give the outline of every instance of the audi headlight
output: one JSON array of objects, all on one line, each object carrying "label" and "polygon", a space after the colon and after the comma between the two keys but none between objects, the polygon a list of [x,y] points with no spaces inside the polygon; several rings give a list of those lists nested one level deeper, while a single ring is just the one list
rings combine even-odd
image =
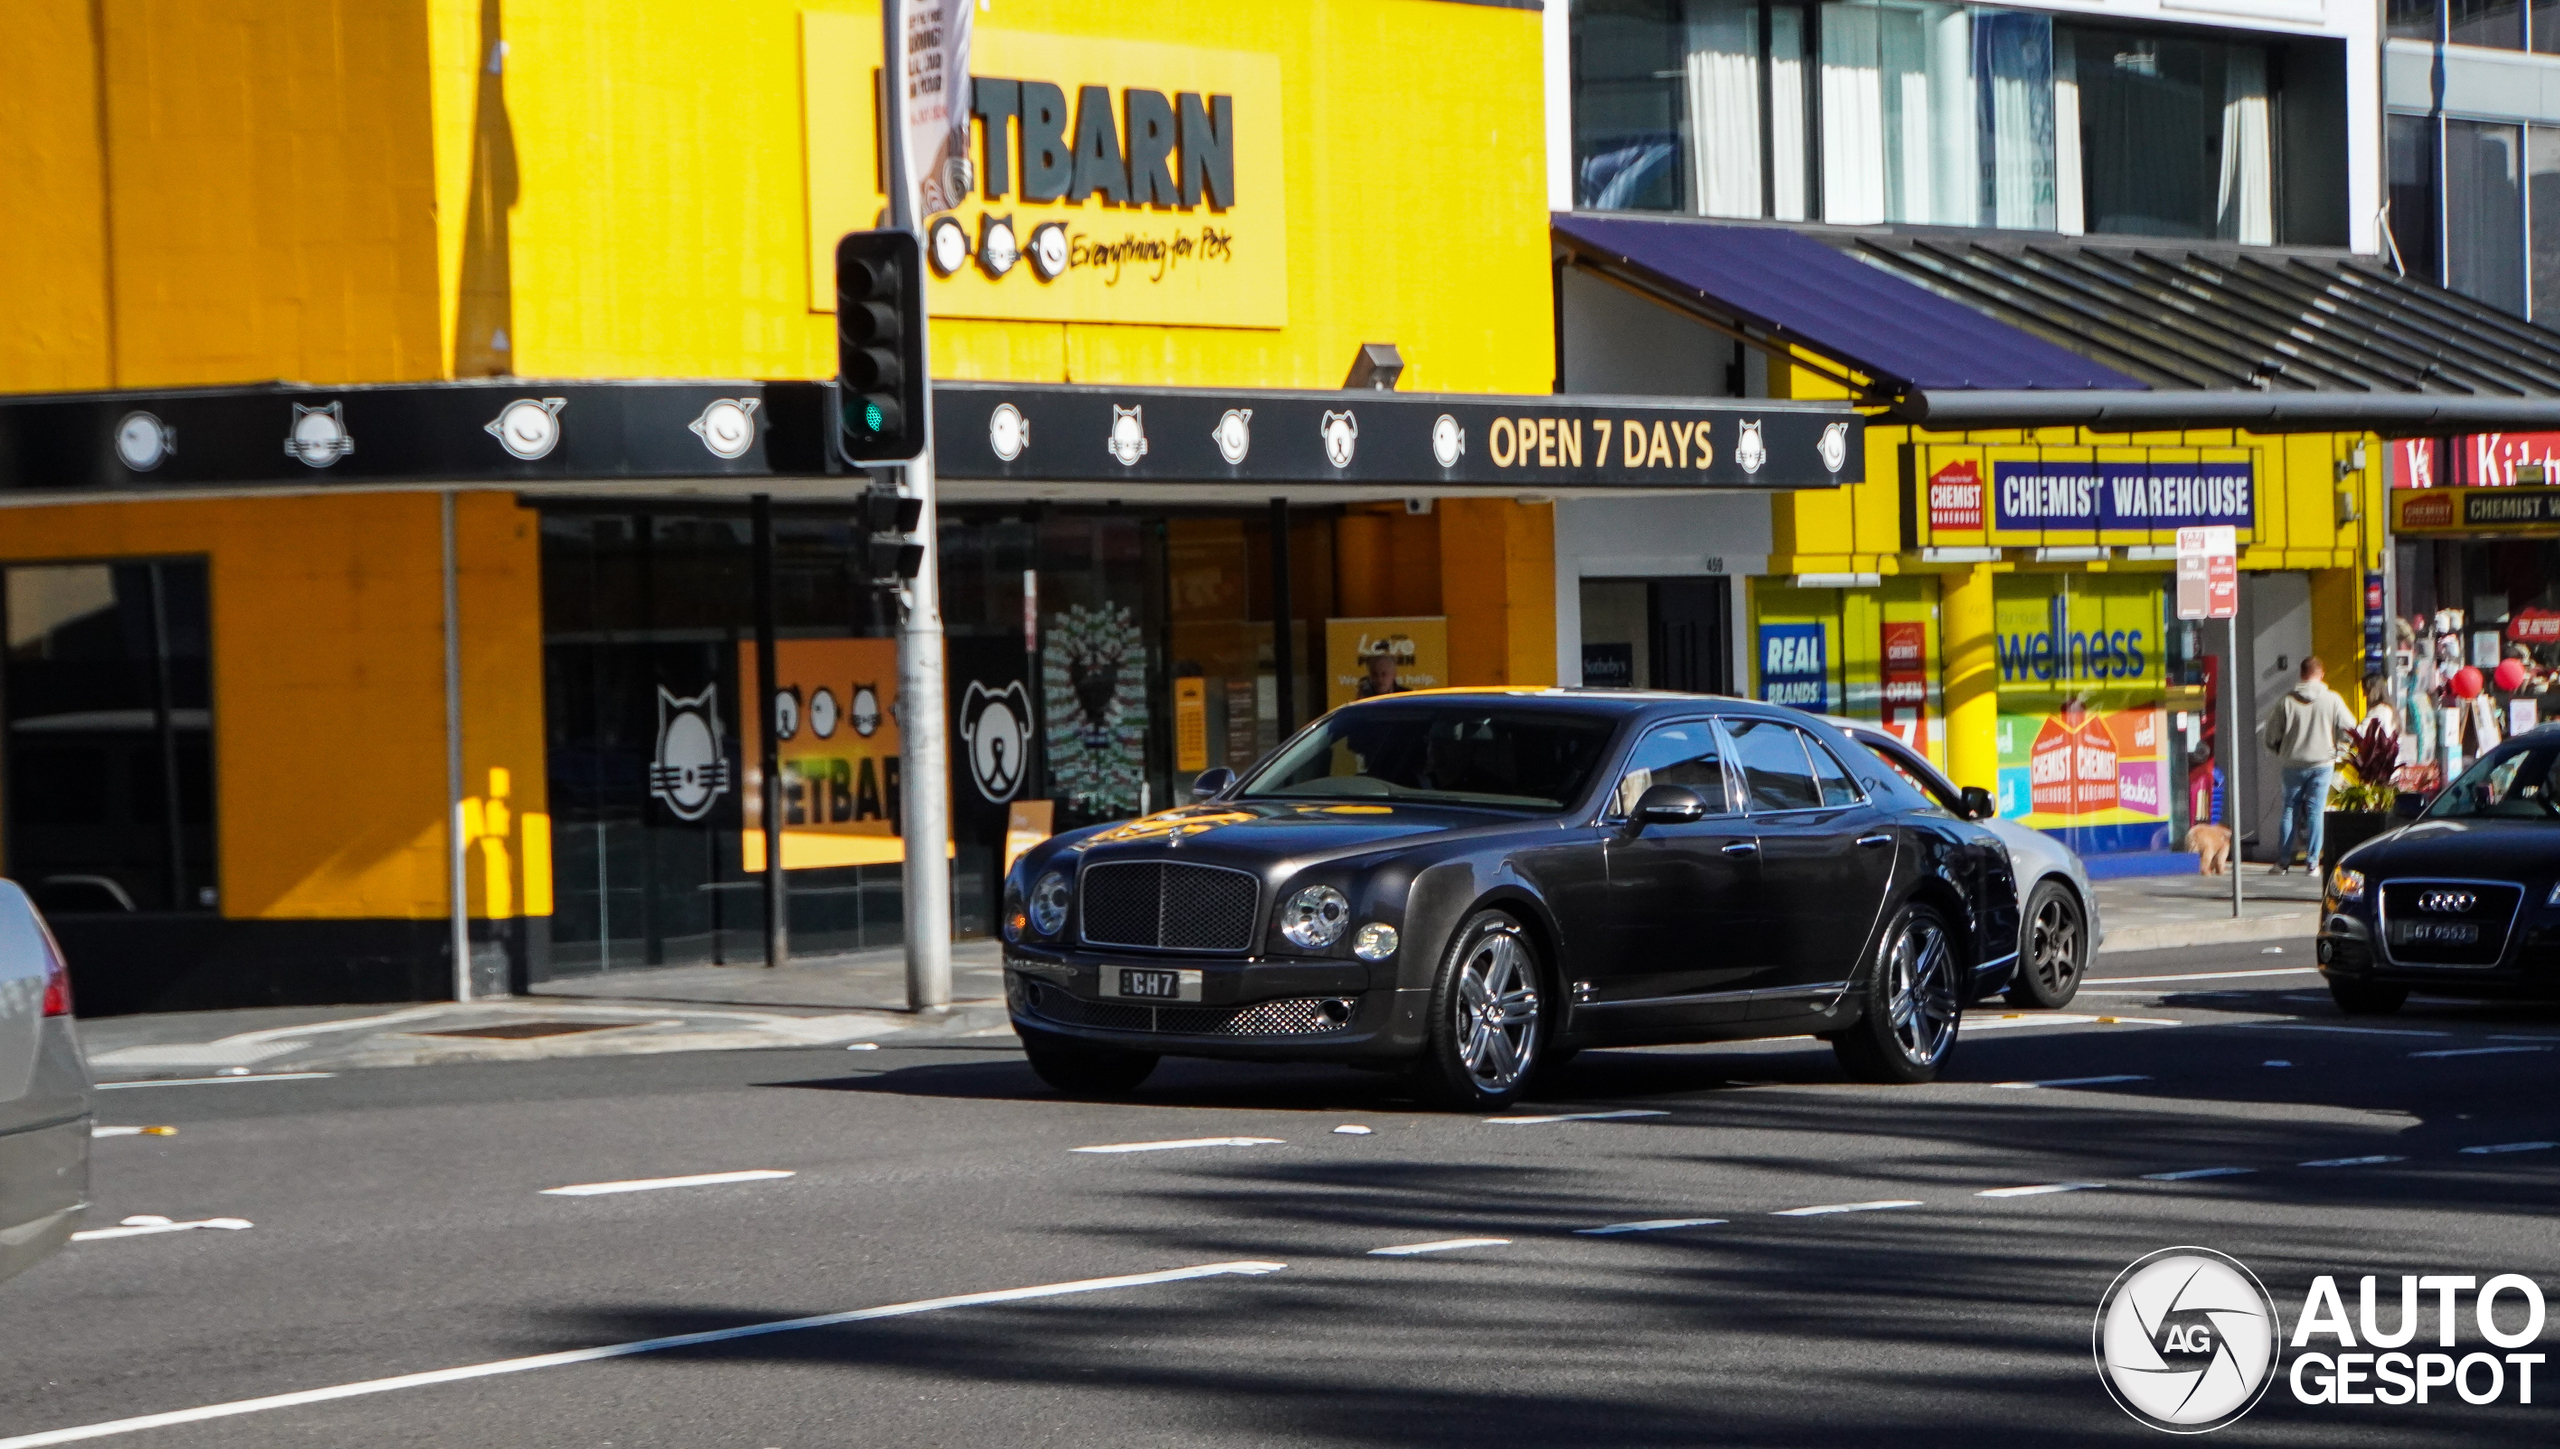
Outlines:
[{"label": "audi headlight", "polygon": [[1304,949],[1315,950],[1328,948],[1341,938],[1348,924],[1350,914],[1349,903],[1341,892],[1329,886],[1308,886],[1294,894],[1281,909],[1280,932],[1290,942]]},{"label": "audi headlight", "polygon": [[2342,867],[2334,868],[2331,879],[2331,892],[2343,901],[2358,901],[2364,898],[2367,886],[2364,874],[2360,871]]},{"label": "audi headlight", "polygon": [[1377,921],[1362,925],[1354,938],[1353,954],[1360,959],[1371,962],[1383,961],[1394,955],[1399,945],[1399,934],[1393,926]]},{"label": "audi headlight", "polygon": [[1064,929],[1072,893],[1072,883],[1064,872],[1053,870],[1041,876],[1032,891],[1028,904],[1031,927],[1042,937],[1056,937]]}]

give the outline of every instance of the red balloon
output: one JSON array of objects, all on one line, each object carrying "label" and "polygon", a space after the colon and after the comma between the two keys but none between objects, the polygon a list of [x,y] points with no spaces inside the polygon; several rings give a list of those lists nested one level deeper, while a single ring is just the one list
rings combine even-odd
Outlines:
[{"label": "red balloon", "polygon": [[2465,666],[2454,674],[2451,680],[2451,689],[2456,696],[2465,700],[2476,698],[2483,692],[2484,682],[2481,672],[2477,667]]},{"label": "red balloon", "polygon": [[2498,690],[2508,693],[2513,693],[2521,688],[2526,678],[2526,672],[2522,661],[2514,658],[2508,658],[2498,663],[2493,676]]}]

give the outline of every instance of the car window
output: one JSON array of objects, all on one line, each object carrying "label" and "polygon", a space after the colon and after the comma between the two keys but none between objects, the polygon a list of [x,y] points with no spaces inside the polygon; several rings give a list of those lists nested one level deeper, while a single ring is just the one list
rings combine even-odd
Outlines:
[{"label": "car window", "polygon": [[1800,732],[1782,721],[1731,717],[1725,722],[1744,778],[1749,809],[1756,812],[1819,808],[1823,802]]},{"label": "car window", "polygon": [[1960,802],[1948,785],[1918,763],[1895,749],[1872,739],[1859,736],[1857,741],[1928,800],[1951,813],[1961,813]]},{"label": "car window", "polygon": [[1862,793],[1845,767],[1821,740],[1809,736],[1803,741],[1812,761],[1823,805],[1842,806],[1858,803]]},{"label": "car window", "polygon": [[2444,790],[2426,812],[2427,818],[2496,817],[2549,821],[2560,820],[2560,748],[2544,743],[2486,757]]},{"label": "car window", "polygon": [[1710,721],[1695,721],[1662,727],[1647,734],[1637,747],[1612,799],[1611,815],[1627,817],[1645,791],[1655,785],[1681,785],[1697,790],[1706,800],[1711,813],[1729,813],[1731,809],[1721,744]]},{"label": "car window", "polygon": [[1616,721],[1606,716],[1489,709],[1479,700],[1398,702],[1354,706],[1333,712],[1256,770],[1232,799],[1350,800],[1407,799],[1511,809],[1556,810],[1580,798],[1606,760]]}]

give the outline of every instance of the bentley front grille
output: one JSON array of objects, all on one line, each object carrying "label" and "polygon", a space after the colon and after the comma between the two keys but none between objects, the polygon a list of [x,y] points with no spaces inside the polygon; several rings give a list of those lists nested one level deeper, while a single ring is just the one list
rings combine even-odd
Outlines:
[{"label": "bentley front grille", "polygon": [[1092,865],[1083,870],[1080,886],[1081,938],[1092,945],[1206,952],[1241,953],[1251,950],[1258,918],[1259,880],[1250,873],[1228,868],[1164,862],[1129,862]]}]

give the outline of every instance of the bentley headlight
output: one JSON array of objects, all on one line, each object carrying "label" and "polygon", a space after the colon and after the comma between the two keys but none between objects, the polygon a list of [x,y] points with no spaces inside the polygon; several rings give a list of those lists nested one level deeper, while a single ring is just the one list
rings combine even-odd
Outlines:
[{"label": "bentley headlight", "polygon": [[1018,877],[1008,876],[1003,891],[1001,919],[1004,939],[1009,942],[1019,942],[1028,924],[1027,908],[1021,892]]},{"label": "bentley headlight", "polygon": [[1304,888],[1292,896],[1282,908],[1280,920],[1281,934],[1290,942],[1304,949],[1316,950],[1330,947],[1341,938],[1347,926],[1350,913],[1348,901],[1341,892],[1329,886],[1316,885]]},{"label": "bentley headlight", "polygon": [[1033,929],[1042,937],[1054,937],[1060,934],[1066,922],[1072,891],[1071,881],[1064,872],[1053,870],[1043,875],[1034,886],[1029,901],[1028,912]]},{"label": "bentley headlight", "polygon": [[1397,951],[1400,935],[1393,926],[1378,922],[1372,922],[1362,926],[1355,935],[1353,954],[1364,961],[1376,962],[1386,960]]},{"label": "bentley headlight", "polygon": [[2361,901],[2366,892],[2366,878],[2361,871],[2346,868],[2342,866],[2333,870],[2331,881],[2331,891],[2337,898],[2347,901]]}]

